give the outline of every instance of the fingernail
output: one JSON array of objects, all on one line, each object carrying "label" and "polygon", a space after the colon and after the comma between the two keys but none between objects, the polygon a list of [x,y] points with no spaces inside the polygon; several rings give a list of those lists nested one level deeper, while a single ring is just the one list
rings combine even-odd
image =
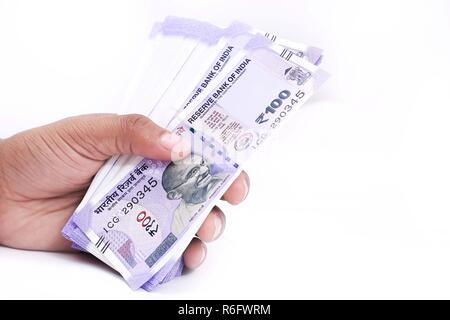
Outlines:
[{"label": "fingernail", "polygon": [[191,144],[186,140],[185,139],[181,139],[171,150],[171,157],[172,161],[175,161],[180,160],[191,154]]},{"label": "fingernail", "polygon": [[244,189],[245,187],[244,194],[245,194],[242,200],[243,202],[246,199],[249,193],[250,187],[250,180],[248,174],[244,171],[243,170],[244,182]]},{"label": "fingernail", "polygon": [[215,213],[215,217],[214,222],[215,231],[213,236],[213,240],[216,240],[223,232],[225,228],[226,223],[224,215],[219,213]]},{"label": "fingernail", "polygon": [[202,255],[198,264],[199,267],[204,261],[206,257],[207,253],[207,249],[206,245],[202,242],[201,244],[202,250]]},{"label": "fingernail", "polygon": [[176,144],[180,142],[182,138],[178,135],[176,133],[166,132],[162,134],[160,138],[160,142],[161,146],[168,150],[172,150]]},{"label": "fingernail", "polygon": [[176,161],[185,158],[191,151],[191,146],[189,142],[184,139],[178,134],[169,132],[164,132],[160,138],[160,142],[161,146],[170,151],[171,151],[171,157],[172,161]]}]

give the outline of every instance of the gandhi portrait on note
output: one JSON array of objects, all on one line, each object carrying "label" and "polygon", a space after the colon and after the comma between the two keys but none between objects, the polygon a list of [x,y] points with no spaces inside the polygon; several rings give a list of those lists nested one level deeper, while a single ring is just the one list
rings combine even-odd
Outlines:
[{"label": "gandhi portrait on note", "polygon": [[189,223],[198,210],[218,188],[223,180],[228,176],[224,173],[213,173],[211,165],[201,156],[193,153],[191,156],[179,161],[170,163],[163,172],[162,179],[162,185],[167,194],[169,200],[181,200],[180,205],[176,208],[172,222],[171,230],[174,235],[178,237]]}]

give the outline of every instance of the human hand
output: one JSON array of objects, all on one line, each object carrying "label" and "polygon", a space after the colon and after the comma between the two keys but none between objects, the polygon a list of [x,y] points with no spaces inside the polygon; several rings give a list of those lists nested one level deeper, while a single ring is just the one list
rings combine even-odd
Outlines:
[{"label": "human hand", "polygon": [[[157,160],[178,159],[190,154],[190,147],[187,142],[163,129],[144,116],[136,115],[93,114],[69,118],[41,127],[22,132],[4,140],[0,140],[0,244],[16,248],[34,250],[62,251],[70,250],[71,243],[62,237],[61,230],[83,197],[94,176],[107,159],[116,154],[133,154]],[[225,226],[225,216],[219,208],[215,206],[197,232],[198,238],[193,239],[183,254],[185,266],[191,269],[200,266],[206,255],[205,243],[218,239]],[[246,198],[249,188],[248,176],[244,171],[233,183],[222,198],[232,204],[238,204]]]}]

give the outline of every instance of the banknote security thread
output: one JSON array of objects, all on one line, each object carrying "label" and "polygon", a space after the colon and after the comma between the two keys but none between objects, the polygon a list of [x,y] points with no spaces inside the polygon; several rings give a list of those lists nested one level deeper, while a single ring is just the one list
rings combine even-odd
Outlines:
[{"label": "banknote security thread", "polygon": [[[220,28],[210,24],[187,19],[181,20],[186,28],[183,37],[194,37],[193,42],[187,41],[187,56],[180,55],[179,70],[163,81],[165,85],[152,104],[148,106],[150,115],[158,119],[167,128],[191,142],[192,152],[187,158],[177,161],[162,161],[130,156],[121,156],[109,162],[87,195],[64,228],[63,235],[72,241],[76,247],[89,252],[119,272],[133,289],[153,290],[158,285],[180,275],[183,267],[181,257],[183,252],[211,209],[242,170],[243,165],[279,126],[292,116],[327,78],[327,74],[317,64],[322,54],[321,50],[306,55],[308,46],[297,45],[293,42],[277,43],[276,39],[244,26],[236,32],[236,27]],[[172,37],[176,28],[167,29],[167,21],[177,21],[181,18],[169,17],[158,26],[164,37]],[[208,73],[228,48],[226,61],[214,74]],[[186,103],[198,88],[203,88],[190,103]],[[208,53],[209,61],[201,61],[202,53]],[[202,87],[202,79],[209,75],[208,84]],[[177,101],[176,107],[168,107],[169,101]],[[299,52],[282,44],[296,46]],[[208,39],[196,36],[204,32]],[[201,70],[195,70],[197,65],[202,65]]]}]

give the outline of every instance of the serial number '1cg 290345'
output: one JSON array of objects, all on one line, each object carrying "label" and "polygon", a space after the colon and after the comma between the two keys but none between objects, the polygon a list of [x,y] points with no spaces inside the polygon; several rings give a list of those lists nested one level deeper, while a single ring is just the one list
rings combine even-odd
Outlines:
[{"label": "serial number '1cg 290345'", "polygon": [[[261,113],[255,121],[257,124],[262,124],[270,120],[274,116],[277,111],[280,111],[278,115],[271,125],[272,128],[276,128],[276,127],[287,115],[291,111],[295,105],[299,103],[301,99],[305,96],[305,92],[300,90],[289,100],[291,96],[291,92],[288,90],[284,90],[279,93],[277,98],[276,98],[266,107],[265,112]],[[280,107],[285,106],[282,108]]]},{"label": "serial number '1cg 290345'", "polygon": [[[133,209],[137,205],[158,185],[158,181],[155,178],[151,177],[144,185],[142,189],[136,192],[134,196],[121,208],[118,214],[113,216],[110,220],[106,222],[105,226],[103,227],[103,231],[106,233],[115,228],[120,221],[122,216],[127,216]],[[154,219],[145,211],[141,211],[137,214],[136,219],[137,223],[141,225],[145,230],[147,232],[153,237],[158,230],[158,225]]]}]

